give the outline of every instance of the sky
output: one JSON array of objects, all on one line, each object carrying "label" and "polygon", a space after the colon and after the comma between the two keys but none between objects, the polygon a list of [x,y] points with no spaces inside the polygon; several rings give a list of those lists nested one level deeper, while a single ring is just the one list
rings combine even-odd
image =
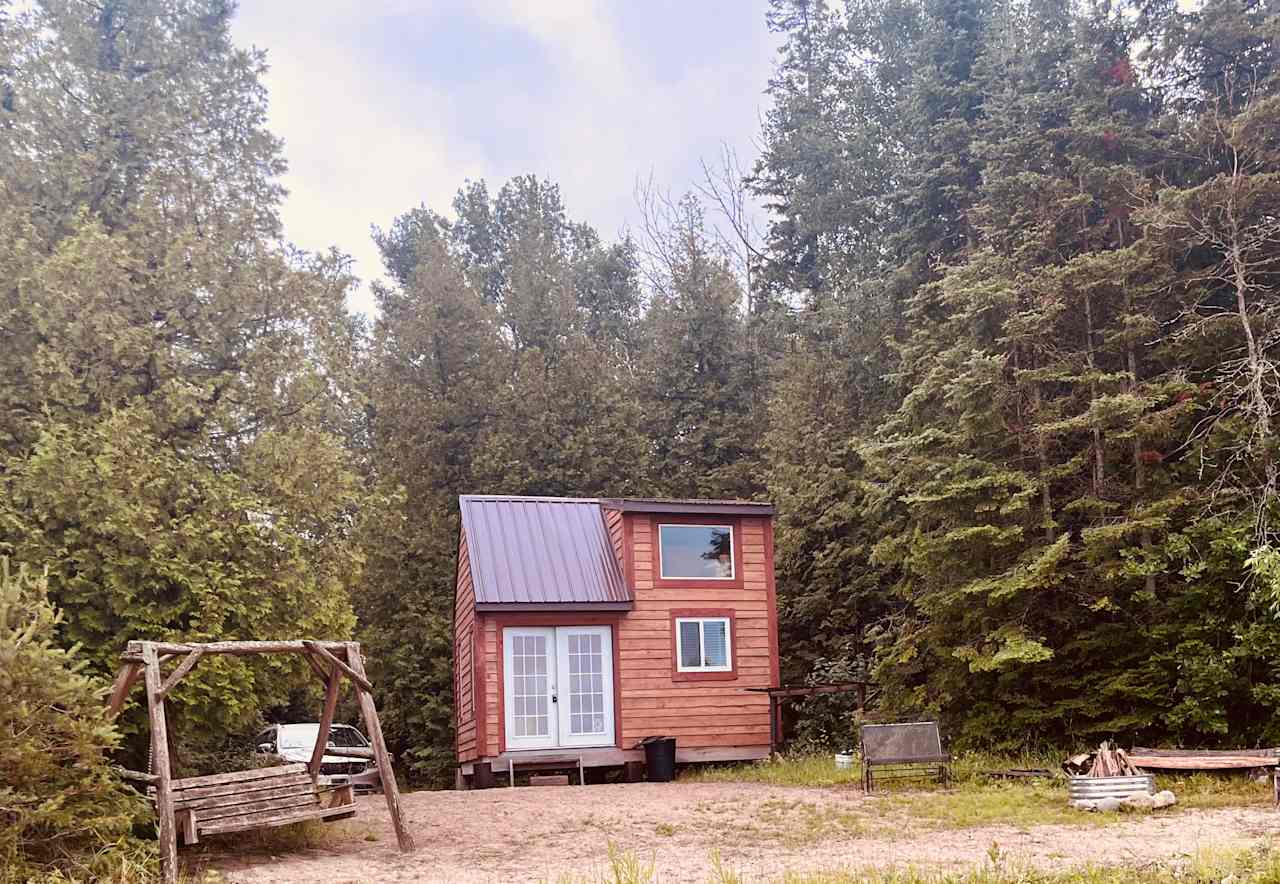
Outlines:
[{"label": "sky", "polygon": [[334,246],[354,257],[354,272],[365,282],[351,296],[351,308],[368,313],[374,308],[368,282],[383,274],[370,225],[387,227],[395,216],[421,203],[446,214],[453,195],[466,179],[485,179],[493,191],[511,176],[532,173],[559,183],[570,217],[593,224],[607,240],[639,222],[634,187],[643,178],[679,196],[700,178],[700,159],[714,160],[724,143],[735,150],[745,168],[754,160],[776,39],[764,26],[765,0],[242,0],[232,30],[237,44],[267,50],[270,129],[285,141],[287,198],[281,212],[287,238],[304,249],[321,250]]}]

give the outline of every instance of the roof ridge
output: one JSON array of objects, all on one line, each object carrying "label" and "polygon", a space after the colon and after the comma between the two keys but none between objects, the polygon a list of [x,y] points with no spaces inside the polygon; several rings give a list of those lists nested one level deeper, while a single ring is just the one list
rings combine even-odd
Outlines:
[{"label": "roof ridge", "polygon": [[463,501],[471,500],[476,501],[529,501],[590,504],[599,504],[602,499],[593,497],[567,497],[509,494],[460,494],[458,500]]}]

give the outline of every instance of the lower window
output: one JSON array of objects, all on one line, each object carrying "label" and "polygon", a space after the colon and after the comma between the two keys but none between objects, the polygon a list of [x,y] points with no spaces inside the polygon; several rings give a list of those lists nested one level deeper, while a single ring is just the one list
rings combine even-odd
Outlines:
[{"label": "lower window", "polygon": [[676,617],[677,672],[728,672],[732,670],[732,639],[729,617]]}]

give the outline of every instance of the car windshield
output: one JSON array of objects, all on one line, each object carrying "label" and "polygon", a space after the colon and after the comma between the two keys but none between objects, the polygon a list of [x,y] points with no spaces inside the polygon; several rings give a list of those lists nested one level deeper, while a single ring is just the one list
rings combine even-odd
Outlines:
[{"label": "car windshield", "polygon": [[[319,728],[318,723],[285,725],[279,728],[279,748],[284,749],[310,749],[314,747]],[[364,747],[368,745],[362,734],[354,728],[346,725],[333,725],[330,732],[329,744],[340,747]]]}]

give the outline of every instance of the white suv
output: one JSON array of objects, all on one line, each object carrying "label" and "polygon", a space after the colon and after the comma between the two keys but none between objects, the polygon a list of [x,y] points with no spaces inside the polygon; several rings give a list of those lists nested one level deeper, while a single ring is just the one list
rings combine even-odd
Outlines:
[{"label": "white suv", "polygon": [[[259,733],[256,740],[256,747],[259,752],[277,755],[289,762],[310,762],[318,735],[319,723],[274,724]],[[357,792],[381,791],[381,783],[376,765],[370,760],[327,754],[322,758],[318,784],[331,786],[352,784]],[[349,725],[335,723],[331,725],[327,747],[356,748],[370,748],[370,743],[358,729]]]}]

